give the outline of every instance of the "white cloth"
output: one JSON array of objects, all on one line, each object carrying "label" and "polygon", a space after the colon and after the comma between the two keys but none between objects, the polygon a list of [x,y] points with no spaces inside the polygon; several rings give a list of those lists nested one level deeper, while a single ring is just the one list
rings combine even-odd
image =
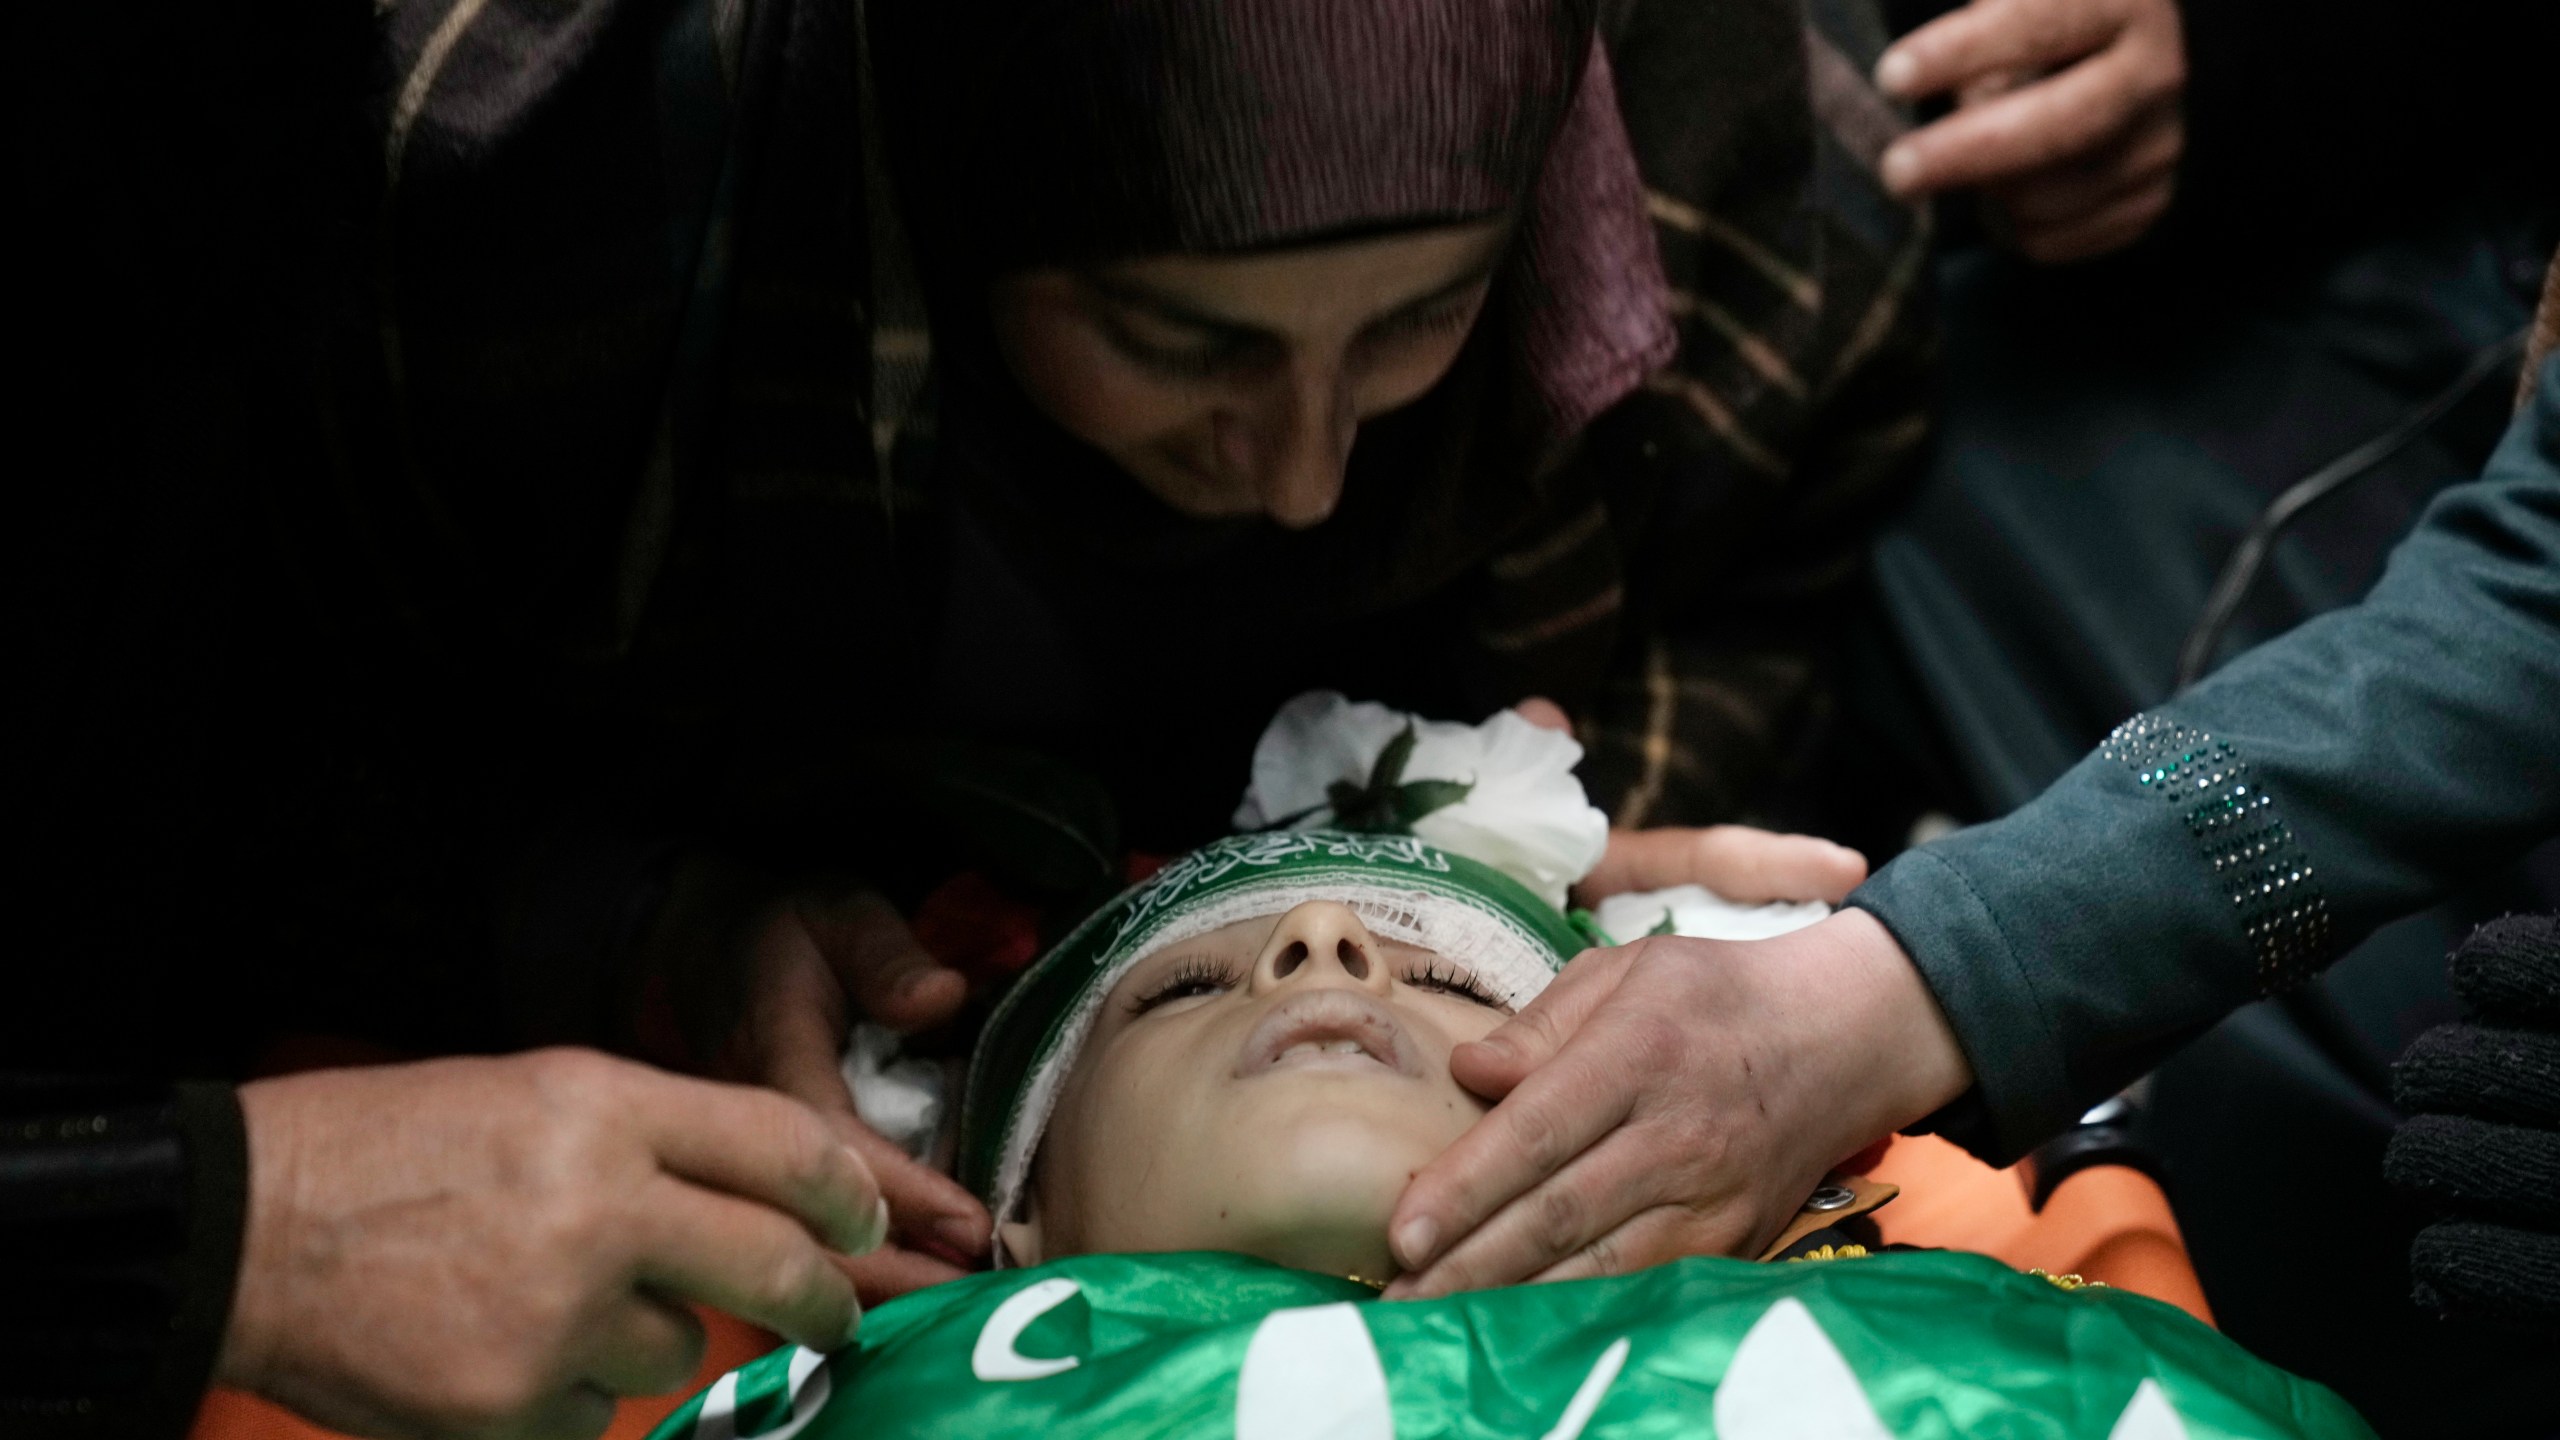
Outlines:
[{"label": "white cloth", "polygon": [[853,1025],[841,1069],[863,1123],[920,1160],[930,1160],[937,1147],[944,1117],[948,1112],[945,1071],[939,1064],[919,1058],[899,1058],[900,1036],[884,1027],[864,1020]]},{"label": "white cloth", "polygon": [[1738,941],[1764,939],[1809,926],[1830,914],[1833,907],[1820,901],[1747,904],[1728,900],[1698,885],[1688,884],[1661,890],[1620,894],[1602,901],[1592,913],[1600,928],[1620,944],[1630,943],[1655,931],[1667,914],[1675,934],[1688,937]]}]

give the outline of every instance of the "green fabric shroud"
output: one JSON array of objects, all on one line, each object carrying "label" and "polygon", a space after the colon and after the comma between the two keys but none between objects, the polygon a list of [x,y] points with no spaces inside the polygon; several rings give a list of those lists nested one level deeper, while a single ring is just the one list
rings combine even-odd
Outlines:
[{"label": "green fabric shroud", "polygon": [[2340,1440],[2372,1434],[2331,1392],[2266,1365],[2173,1307],[2107,1288],[2068,1290],[1974,1254],[1911,1252],[1793,1265],[1693,1259],[1623,1277],[1486,1291],[1429,1301],[1377,1302],[1363,1286],[1227,1254],[1097,1255],[975,1276],[901,1297],[868,1318],[858,1343],[831,1356],[789,1347],[732,1373],[669,1417],[652,1440],[883,1440],[887,1437],[1378,1437],[1716,1437],[1720,1440],[1916,1440],[1995,1435],[2011,1440]]}]

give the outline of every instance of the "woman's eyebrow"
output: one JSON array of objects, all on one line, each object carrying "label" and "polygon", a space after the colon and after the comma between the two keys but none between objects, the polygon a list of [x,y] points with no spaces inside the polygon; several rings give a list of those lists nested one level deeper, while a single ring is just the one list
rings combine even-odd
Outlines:
[{"label": "woman's eyebrow", "polygon": [[[1111,301],[1147,312],[1162,321],[1202,330],[1229,341],[1281,340],[1279,333],[1242,320],[1198,308],[1180,297],[1125,277],[1087,271],[1083,278],[1095,291]],[[1497,268],[1505,252],[1499,247],[1480,257],[1456,275],[1414,295],[1387,305],[1365,322],[1363,329],[1436,307],[1484,283]]]}]

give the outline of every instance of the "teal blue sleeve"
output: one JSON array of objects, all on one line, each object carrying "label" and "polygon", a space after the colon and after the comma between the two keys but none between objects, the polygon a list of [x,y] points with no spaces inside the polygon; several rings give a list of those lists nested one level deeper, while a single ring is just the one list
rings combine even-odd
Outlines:
[{"label": "teal blue sleeve", "polygon": [[2181,697],[2129,721],[2039,798],[2005,819],[1965,830],[1895,861],[1850,898],[1889,927],[1922,971],[1968,1052],[1979,1086],[1944,1128],[1987,1158],[2013,1159],[2239,1004],[2299,983],[2379,924],[2418,908],[2560,830],[2560,355],[2479,479],[2440,495],[2362,604],[2321,617],[2242,656]]}]

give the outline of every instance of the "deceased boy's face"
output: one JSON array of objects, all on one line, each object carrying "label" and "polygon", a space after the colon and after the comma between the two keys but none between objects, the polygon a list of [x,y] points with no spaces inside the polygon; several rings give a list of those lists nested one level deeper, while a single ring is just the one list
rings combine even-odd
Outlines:
[{"label": "deceased boy's face", "polygon": [[1161,950],[1138,963],[1113,991],[1062,1092],[1036,1163],[1029,1214],[1006,1228],[1007,1249],[1026,1263],[1076,1253],[1224,1248],[1306,1268],[1383,1279],[1391,1272],[1384,1227],[1410,1175],[1445,1150],[1486,1107],[1450,1078],[1451,1049],[1492,1031],[1509,1013],[1458,959],[1372,935],[1348,906],[1318,900],[1273,917],[1243,921]]}]

